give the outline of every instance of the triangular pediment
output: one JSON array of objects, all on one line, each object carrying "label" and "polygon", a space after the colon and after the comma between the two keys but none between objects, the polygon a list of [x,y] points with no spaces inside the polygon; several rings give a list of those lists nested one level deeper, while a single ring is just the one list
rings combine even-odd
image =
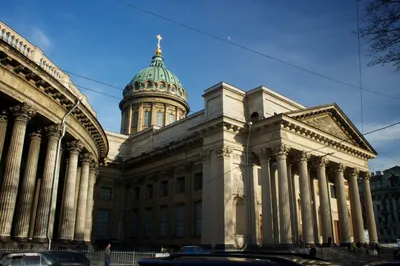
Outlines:
[{"label": "triangular pediment", "polygon": [[326,113],[328,114],[324,114],[309,118],[306,118],[300,121],[311,126],[320,130],[326,133],[336,137],[344,141],[354,143],[352,144],[357,144],[356,142],[351,135],[347,133],[345,129],[334,119],[330,113]]},{"label": "triangular pediment", "polygon": [[326,105],[294,111],[284,114],[301,122],[330,135],[340,139],[344,142],[350,143],[375,154],[377,153],[373,148],[343,112],[336,104],[329,104],[331,105]]}]

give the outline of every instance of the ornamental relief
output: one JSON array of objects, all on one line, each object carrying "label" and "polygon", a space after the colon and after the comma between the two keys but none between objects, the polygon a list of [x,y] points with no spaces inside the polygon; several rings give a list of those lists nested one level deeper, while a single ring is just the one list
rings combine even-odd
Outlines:
[{"label": "ornamental relief", "polygon": [[330,115],[323,115],[325,116],[321,116],[304,121],[303,122],[324,132],[339,138],[343,140],[349,140],[349,138],[343,130],[333,119]]}]

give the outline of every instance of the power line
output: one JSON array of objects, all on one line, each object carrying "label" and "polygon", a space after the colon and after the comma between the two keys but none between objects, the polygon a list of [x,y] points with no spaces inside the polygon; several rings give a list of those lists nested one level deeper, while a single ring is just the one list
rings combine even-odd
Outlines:
[{"label": "power line", "polygon": [[269,59],[286,65],[309,73],[320,77],[355,89],[359,89],[365,91],[379,95],[393,99],[400,100],[400,96],[393,96],[385,94],[380,92],[367,89],[360,87],[344,81],[342,81],[314,71],[291,63],[281,59],[272,56],[258,51],[240,44],[225,39],[209,33],[194,27],[188,25],[174,20],[153,12],[139,7],[127,2],[120,0],[113,0],[129,7],[151,15],[180,26],[190,30],[217,40],[237,47],[247,51]]},{"label": "power line", "polygon": [[359,0],[356,0],[356,6],[357,10],[356,14],[357,22],[357,34],[358,54],[358,60],[359,74],[359,78],[360,98],[360,103],[361,113],[360,111],[361,119],[361,133],[363,133],[364,122],[363,111],[363,99],[362,80],[362,76],[361,57],[361,51],[360,34],[359,15]]}]

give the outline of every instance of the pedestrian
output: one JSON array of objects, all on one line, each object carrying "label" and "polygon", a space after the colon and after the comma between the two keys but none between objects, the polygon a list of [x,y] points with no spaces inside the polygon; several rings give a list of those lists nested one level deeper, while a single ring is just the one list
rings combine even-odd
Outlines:
[{"label": "pedestrian", "polygon": [[111,260],[111,253],[110,249],[111,245],[109,242],[104,251],[104,260],[105,264],[103,265],[107,266],[110,266]]}]

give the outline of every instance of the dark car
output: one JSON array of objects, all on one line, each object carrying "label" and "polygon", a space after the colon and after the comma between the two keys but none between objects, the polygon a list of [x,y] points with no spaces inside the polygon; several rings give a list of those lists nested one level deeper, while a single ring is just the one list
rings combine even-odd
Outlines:
[{"label": "dark car", "polygon": [[69,251],[33,251],[29,252],[19,252],[11,253],[4,257],[0,262],[0,266],[45,266],[49,265],[56,266],[90,266],[90,260],[83,254],[79,252]]}]

